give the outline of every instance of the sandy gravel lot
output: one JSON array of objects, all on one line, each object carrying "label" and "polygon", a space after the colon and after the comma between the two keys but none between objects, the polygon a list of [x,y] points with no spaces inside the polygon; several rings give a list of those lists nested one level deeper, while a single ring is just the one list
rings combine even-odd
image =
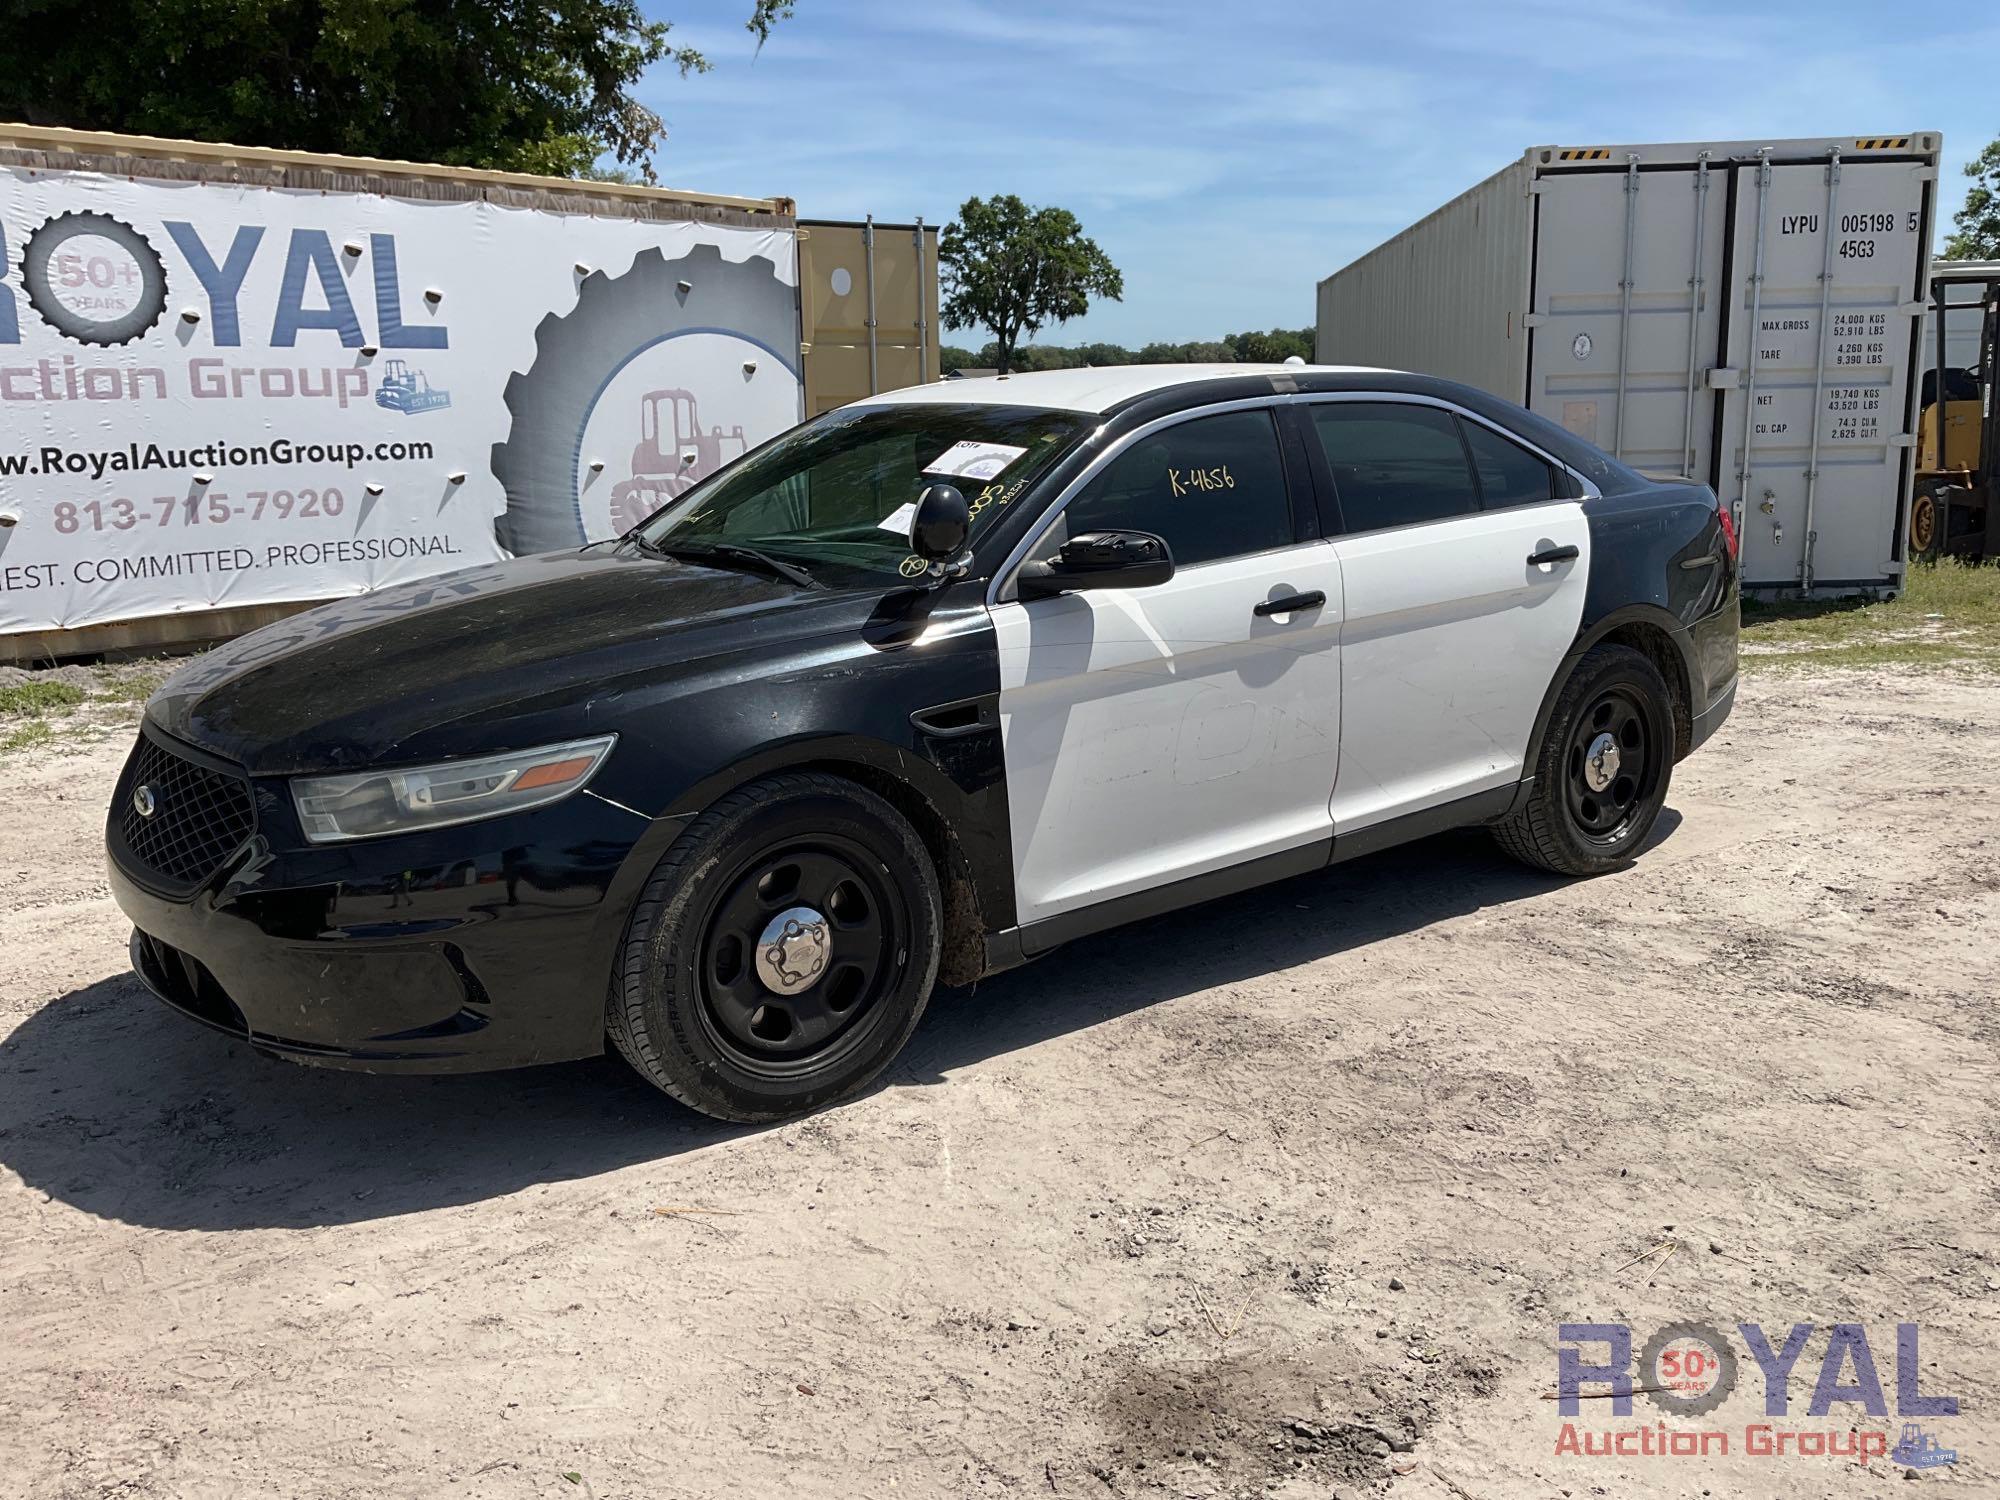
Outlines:
[{"label": "sandy gravel lot", "polygon": [[[1564,1455],[1553,1389],[1558,1322],[1610,1322],[1817,1325],[1793,1382],[1794,1426],[1895,1432],[1894,1324],[1921,1324],[1923,1392],[1956,1394],[1962,1414],[1929,1425],[1961,1459],[1921,1479],[1960,1495],[2000,1494],[2000,1120],[2000,697],[1992,677],[1758,676],[1715,745],[1680,768],[1656,846],[1627,873],[1569,886],[1515,868],[1477,836],[1451,836],[1108,936],[939,1002],[885,1086],[853,1105],[781,1129],[724,1128],[682,1111],[610,1059],[516,1075],[409,1081],[316,1072],[266,1060],[163,1011],[126,975],[124,928],[101,883],[98,823],[126,741],[24,749],[0,762],[0,1494],[27,1496],[1327,1496],[1839,1496],[1913,1493],[1899,1465],[1742,1452],[1763,1392],[1755,1371],[1712,1417],[1665,1424],[1733,1434],[1727,1458]],[[1893,1410],[1802,1416],[1832,1322],[1864,1324]],[[1629,1420],[1586,1402],[1589,1431],[1658,1427],[1644,1400]]]}]

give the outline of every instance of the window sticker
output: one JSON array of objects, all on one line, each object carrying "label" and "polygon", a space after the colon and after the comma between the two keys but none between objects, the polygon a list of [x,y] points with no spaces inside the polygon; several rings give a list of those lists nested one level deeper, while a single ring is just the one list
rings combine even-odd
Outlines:
[{"label": "window sticker", "polygon": [[969,505],[969,519],[976,520],[981,513],[990,507],[996,510],[1003,508],[1025,488],[1026,480],[1018,480],[1006,487],[996,483],[987,484]]},{"label": "window sticker", "polygon": [[909,502],[899,507],[878,523],[878,528],[906,538],[910,537],[916,511],[916,502]]},{"label": "window sticker", "polygon": [[994,479],[1027,451],[1025,447],[966,440],[955,444],[924,468],[923,474],[983,481]]}]

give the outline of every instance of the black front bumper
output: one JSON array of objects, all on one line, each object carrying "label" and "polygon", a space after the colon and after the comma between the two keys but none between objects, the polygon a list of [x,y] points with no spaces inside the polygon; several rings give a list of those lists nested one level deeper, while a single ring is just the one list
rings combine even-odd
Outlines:
[{"label": "black front bumper", "polygon": [[[118,800],[106,832],[112,896],[134,924],[133,969],[154,994],[191,1018],[295,1061],[376,1071],[467,1071],[511,1067],[595,1055],[602,1051],[604,1005],[612,963],[634,891],[680,824],[650,819],[586,792],[539,811],[422,833],[322,846],[309,845],[299,833],[284,782],[253,781],[257,829],[191,893],[166,888],[134,855],[119,831]],[[131,796],[129,768],[115,797]]]}]

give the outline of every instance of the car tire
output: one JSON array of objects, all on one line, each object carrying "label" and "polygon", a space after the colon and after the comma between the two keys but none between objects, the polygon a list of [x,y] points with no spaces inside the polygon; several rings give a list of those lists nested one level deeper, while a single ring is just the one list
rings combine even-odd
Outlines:
[{"label": "car tire", "polygon": [[879,796],[836,775],[803,771],[770,777],[731,792],[694,820],[663,856],[635,903],[609,997],[607,1030],[617,1048],[642,1075],[677,1100],[710,1116],[748,1124],[775,1121],[822,1107],[864,1090],[896,1056],[920,1019],[936,979],[941,951],[941,895],[930,853],[908,821]]},{"label": "car tire", "polygon": [[1546,727],[1528,800],[1492,828],[1501,849],[1526,864],[1558,874],[1586,877],[1626,865],[1646,840],[1663,806],[1671,778],[1675,747],[1674,712],[1667,685],[1651,659],[1629,647],[1607,644],[1592,648],[1577,665],[1558,696]]}]

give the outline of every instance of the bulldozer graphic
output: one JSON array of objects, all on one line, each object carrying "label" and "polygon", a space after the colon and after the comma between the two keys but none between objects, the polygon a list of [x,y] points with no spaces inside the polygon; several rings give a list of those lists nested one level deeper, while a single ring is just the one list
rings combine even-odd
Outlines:
[{"label": "bulldozer graphic", "polygon": [[694,395],[684,388],[649,391],[642,399],[641,438],[632,453],[630,477],[614,485],[611,494],[613,522],[621,533],[687,491],[693,485],[748,450],[748,440],[740,423],[726,432],[719,425],[703,432]]},{"label": "bulldozer graphic", "polygon": [[1890,1454],[1892,1460],[1913,1471],[1955,1464],[1958,1456],[1956,1450],[1942,1447],[1935,1436],[1926,1433],[1919,1423],[1906,1422],[1903,1426],[1899,1442]]},{"label": "bulldozer graphic", "polygon": [[374,398],[379,406],[407,415],[447,408],[451,405],[449,392],[433,388],[422,371],[411,370],[406,360],[391,357],[386,363]]}]

